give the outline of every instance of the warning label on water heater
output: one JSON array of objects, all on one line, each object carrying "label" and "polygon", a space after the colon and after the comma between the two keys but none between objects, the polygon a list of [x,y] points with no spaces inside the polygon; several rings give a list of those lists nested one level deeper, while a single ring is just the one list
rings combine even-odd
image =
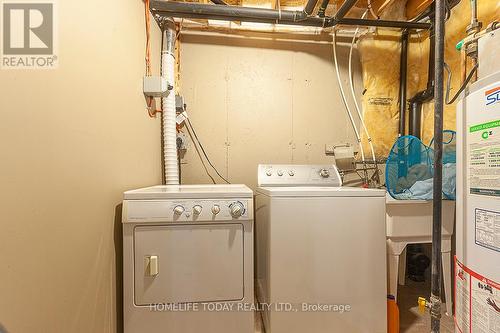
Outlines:
[{"label": "warning label on water heater", "polygon": [[475,244],[500,252],[500,213],[481,209],[475,209]]},{"label": "warning label on water heater", "polygon": [[455,258],[455,324],[459,332],[464,333],[483,333],[500,332],[500,284],[489,279],[473,271],[464,265]]},{"label": "warning label on water heater", "polygon": [[470,193],[473,194],[491,196],[500,196],[500,120],[496,120],[485,123],[476,125],[470,127],[468,139],[469,143],[469,177]]}]

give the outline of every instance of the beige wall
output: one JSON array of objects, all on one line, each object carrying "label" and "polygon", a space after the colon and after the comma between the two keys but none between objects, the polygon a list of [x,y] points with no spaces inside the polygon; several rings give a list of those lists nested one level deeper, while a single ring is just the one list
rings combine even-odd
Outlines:
[{"label": "beige wall", "polygon": [[[123,190],[159,183],[160,179],[159,121],[147,117],[141,92],[141,82],[144,71],[144,26],[142,2],[133,0],[87,1],[58,1],[60,69],[47,71],[0,71],[0,301],[0,322],[12,333],[103,333],[116,331],[116,291],[114,237],[119,223],[115,225],[115,207],[120,204]],[[156,42],[153,55],[159,52]],[[160,36],[156,31],[154,36],[157,41]]]},{"label": "beige wall", "polygon": [[[325,144],[348,142],[355,143],[355,138],[342,104],[333,66],[331,39],[321,40],[317,43],[285,39],[269,40],[269,34],[247,34],[222,37],[218,35],[196,35],[188,34],[181,37],[181,91],[188,106],[188,113],[208,154],[221,173],[234,183],[244,183],[255,188],[257,164],[262,163],[333,163],[333,157],[325,155]],[[210,183],[192,144],[183,160],[182,180],[186,183]],[[339,46],[339,59],[347,93],[347,57],[349,50],[348,44],[342,42]],[[354,64],[357,89],[362,90],[359,60],[355,52]]]},{"label": "beige wall", "polygon": [[[49,71],[0,71],[0,153],[0,322],[11,333],[120,332],[120,265],[114,259],[120,255],[120,224],[117,210],[124,190],[160,183],[159,120],[147,117],[141,90],[144,50],[143,4],[139,1],[59,1],[60,68]],[[331,60],[331,45],[300,42],[185,36],[182,48],[182,87],[194,125],[214,162],[231,181],[254,185],[257,163],[332,163],[332,158],[324,155],[324,143],[355,142],[340,100]],[[191,146],[182,172],[186,183],[208,182]],[[155,30],[153,55],[157,61],[159,34]],[[343,45],[339,53],[344,59],[348,49]],[[361,87],[359,69],[356,69],[357,86]]]}]

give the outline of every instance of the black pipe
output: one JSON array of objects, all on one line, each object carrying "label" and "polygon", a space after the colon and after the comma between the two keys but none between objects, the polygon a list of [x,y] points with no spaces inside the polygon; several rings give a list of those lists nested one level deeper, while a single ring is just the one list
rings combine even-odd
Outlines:
[{"label": "black pipe", "polygon": [[303,12],[308,16],[312,14],[315,8],[318,1],[319,0],[308,0],[305,7],[304,8]]},{"label": "black pipe", "polygon": [[426,89],[417,93],[409,101],[409,115],[410,119],[409,124],[409,134],[421,139],[421,126],[422,104],[431,101],[434,97],[434,89],[435,57],[435,40],[434,31],[431,27],[429,39],[430,44],[429,49],[428,77]]},{"label": "black pipe", "polygon": [[219,5],[228,5],[227,3],[222,0],[211,0],[212,3]]},{"label": "black pipe", "polygon": [[328,18],[309,17],[302,11],[278,10],[262,8],[254,8],[250,7],[214,5],[206,4],[158,0],[152,0],[150,6],[153,13],[172,17],[185,18],[216,19],[230,21],[240,21],[262,23],[277,23],[319,27],[328,26],[330,19]]},{"label": "black pipe", "polygon": [[318,11],[318,16],[321,17],[325,17],[325,13],[330,0],[323,0]]},{"label": "black pipe", "polygon": [[366,20],[344,18],[337,21],[329,17],[323,17],[325,18],[306,16],[303,11],[276,10],[272,9],[244,7],[227,5],[216,5],[159,0],[151,0],[151,11],[156,15],[183,18],[216,19],[220,20],[283,24],[320,27],[332,27],[338,24],[357,26],[379,26],[399,28],[428,29],[431,24],[425,23],[398,21]]},{"label": "black pipe", "polygon": [[334,19],[337,21],[345,17],[345,16],[351,9],[356,3],[359,0],[345,0],[341,6],[336,13]]},{"label": "black pipe", "polygon": [[362,26],[383,27],[396,28],[407,29],[405,28],[412,29],[430,29],[432,24],[426,23],[416,22],[398,21],[380,20],[366,19],[348,18],[344,18],[339,20],[335,24],[335,22],[330,23],[330,26],[334,26],[337,24],[353,26]]},{"label": "black pipe", "polygon": [[399,94],[400,112],[400,116],[399,135],[401,136],[405,135],[406,115],[406,108],[407,100],[406,102],[407,88],[407,67],[408,51],[409,33],[407,29],[402,30],[401,43],[400,68],[400,85]]},{"label": "black pipe", "polygon": [[431,332],[436,333],[440,333],[441,303],[441,282],[442,278],[441,251],[442,229],[442,167],[443,145],[443,122],[444,100],[444,50],[446,7],[445,1],[435,1],[435,18],[434,22],[435,32],[435,50],[434,93],[434,167],[433,190],[433,211],[432,256],[431,285]]}]

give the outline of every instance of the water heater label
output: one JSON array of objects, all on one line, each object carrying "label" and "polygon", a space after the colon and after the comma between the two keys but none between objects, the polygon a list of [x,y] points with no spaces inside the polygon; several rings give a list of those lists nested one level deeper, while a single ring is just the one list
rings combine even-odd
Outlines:
[{"label": "water heater label", "polygon": [[459,332],[464,333],[481,333],[500,332],[500,284],[477,273],[464,265],[455,258],[455,323]]},{"label": "water heater label", "polygon": [[476,125],[469,127],[469,133],[468,137],[469,145],[469,179],[470,193],[473,194],[500,197],[500,120],[495,120],[485,123]]},{"label": "water heater label", "polygon": [[475,209],[475,244],[500,252],[500,213],[481,209]]}]

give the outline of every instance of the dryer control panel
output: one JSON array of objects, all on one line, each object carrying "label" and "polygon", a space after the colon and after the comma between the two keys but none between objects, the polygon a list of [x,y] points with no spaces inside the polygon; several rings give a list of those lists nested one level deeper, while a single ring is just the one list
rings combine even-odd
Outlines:
[{"label": "dryer control panel", "polygon": [[342,186],[342,180],[338,171],[335,165],[291,165],[261,164],[258,168],[258,185],[262,187],[269,186],[319,186],[338,187]]},{"label": "dryer control panel", "polygon": [[125,222],[171,222],[175,223],[186,222],[194,222],[207,223],[242,220],[248,220],[253,218],[253,208],[251,199],[245,198],[239,199],[203,200],[153,200],[128,200],[124,201]]}]

